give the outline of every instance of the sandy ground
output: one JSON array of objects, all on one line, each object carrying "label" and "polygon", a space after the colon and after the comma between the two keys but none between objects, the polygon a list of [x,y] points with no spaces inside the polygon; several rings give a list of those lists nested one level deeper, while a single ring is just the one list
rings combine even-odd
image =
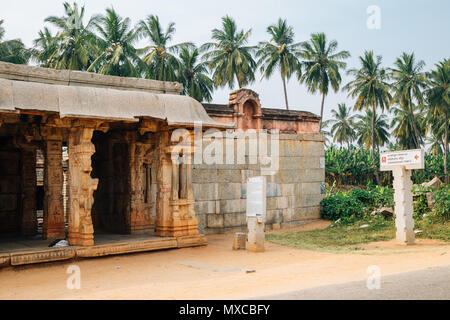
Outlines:
[{"label": "sandy ground", "polygon": [[[388,242],[368,245],[378,250],[373,254],[338,254],[290,248],[266,242],[266,253],[251,253],[231,250],[233,234],[207,236],[209,242],[208,246],[82,260],[63,263],[55,263],[12,268],[0,269],[0,299],[239,299],[273,295],[321,286],[368,279],[366,271],[369,266],[376,265],[380,267],[382,276],[442,266],[450,266],[450,246],[420,240],[417,245],[405,248]],[[70,275],[66,273],[68,266],[76,264],[81,270],[81,289],[68,290],[66,283]],[[304,230],[327,226],[328,222],[321,221],[295,229]]]}]

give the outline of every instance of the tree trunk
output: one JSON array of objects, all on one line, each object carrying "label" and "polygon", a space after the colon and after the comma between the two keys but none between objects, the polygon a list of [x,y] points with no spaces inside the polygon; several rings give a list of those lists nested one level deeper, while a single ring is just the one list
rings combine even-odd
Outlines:
[{"label": "tree trunk", "polygon": [[323,92],[322,96],[322,100],[321,107],[320,115],[321,119],[320,117],[319,128],[319,132],[321,132],[323,119],[323,113],[324,105],[325,95]]},{"label": "tree trunk", "polygon": [[409,100],[408,102],[409,104],[409,110],[411,117],[411,118],[413,125],[414,133],[416,144],[416,148],[420,148],[420,141],[419,134],[415,119],[413,110],[412,103],[411,93],[409,92],[408,96]]},{"label": "tree trunk", "polygon": [[[375,105],[372,108],[372,151],[374,162],[376,162],[375,159],[376,154],[375,151],[375,111],[376,110]],[[375,175],[376,181],[378,185],[381,185],[380,180],[378,173],[378,169],[379,168],[375,167]]]},{"label": "tree trunk", "polygon": [[282,75],[281,74],[283,84],[284,92],[285,100],[286,110],[289,110],[288,100],[287,93],[286,84],[285,77]]},{"label": "tree trunk", "polygon": [[237,80],[239,88],[240,90],[242,87],[242,86],[238,76],[238,74],[236,71],[235,73]]},{"label": "tree trunk", "polygon": [[449,133],[448,129],[449,117],[448,110],[446,110],[445,117],[446,120],[444,126],[445,124],[445,132],[444,159],[444,167],[445,181],[447,185],[449,183],[449,179],[447,165],[448,165],[447,162],[448,151],[449,143],[448,139]]}]

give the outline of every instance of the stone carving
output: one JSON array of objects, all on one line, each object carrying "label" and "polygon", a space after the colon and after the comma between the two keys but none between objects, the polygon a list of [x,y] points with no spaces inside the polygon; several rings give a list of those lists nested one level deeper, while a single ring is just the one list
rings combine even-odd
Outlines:
[{"label": "stone carving", "polygon": [[[174,146],[170,146],[169,137],[169,132],[160,132],[158,149],[160,158],[159,159],[157,205],[156,234],[160,236],[179,236],[198,235],[198,223],[195,214],[194,206],[195,202],[192,187],[192,168],[191,159],[193,150],[188,151],[188,148],[183,148],[183,154],[186,158],[185,166],[185,170],[180,170],[181,165],[178,152],[174,152]],[[185,198],[179,198],[180,192],[180,181],[184,181],[185,187]],[[180,179],[180,172],[185,176]]]},{"label": "stone carving", "polygon": [[69,184],[70,196],[69,233],[69,241],[70,245],[76,245],[87,246],[94,245],[93,228],[91,214],[91,209],[94,201],[93,194],[97,187],[98,183],[98,179],[93,179],[90,175],[92,170],[91,163],[91,157],[95,151],[95,147],[91,141],[94,129],[83,127],[78,127],[70,129],[69,142]]},{"label": "stone carving", "polygon": [[148,175],[149,165],[144,163],[145,157],[153,145],[149,142],[144,143],[136,141],[137,140],[137,136],[135,132],[128,134],[129,150],[130,172],[130,204],[129,209],[130,213],[129,218],[130,233],[135,234],[140,234],[150,232],[153,228],[153,224],[151,212],[151,202],[149,200],[148,194],[150,191],[150,184],[148,180]]},{"label": "stone carving", "polygon": [[43,239],[50,239],[65,238],[65,227],[63,201],[62,191],[63,185],[62,151],[62,137],[54,134],[51,136],[46,136],[49,138],[44,143],[45,166],[44,173],[44,189],[45,191],[44,204]]}]

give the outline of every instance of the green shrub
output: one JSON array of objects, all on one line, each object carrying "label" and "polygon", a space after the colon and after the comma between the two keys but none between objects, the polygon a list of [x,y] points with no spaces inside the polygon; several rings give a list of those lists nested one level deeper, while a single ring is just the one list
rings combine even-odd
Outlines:
[{"label": "green shrub", "polygon": [[359,217],[363,215],[365,208],[363,203],[355,197],[347,194],[346,192],[342,192],[338,191],[338,192],[334,194],[324,198],[321,203],[321,212],[322,218],[332,220],[336,220],[340,219],[344,223],[350,223],[355,221]]},{"label": "green shrub", "polygon": [[366,189],[355,188],[349,191],[338,191],[333,193],[332,190],[327,193],[321,204],[321,212],[322,218],[336,221],[340,218],[342,223],[350,223],[363,218],[366,214],[370,214],[375,208],[382,207],[393,207],[393,191],[388,188],[377,186],[376,187],[370,186]]},{"label": "green shrub", "polygon": [[433,215],[439,218],[441,218],[445,220],[450,220],[450,184],[448,184],[441,188],[439,189],[434,192],[434,198]]}]

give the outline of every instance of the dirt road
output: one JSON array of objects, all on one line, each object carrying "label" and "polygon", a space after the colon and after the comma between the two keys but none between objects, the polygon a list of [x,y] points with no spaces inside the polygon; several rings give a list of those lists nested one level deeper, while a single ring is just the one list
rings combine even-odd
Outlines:
[{"label": "dirt road", "polygon": [[[209,243],[207,247],[188,248],[75,261],[65,263],[37,265],[0,270],[0,299],[236,299],[278,295],[284,293],[322,286],[364,280],[368,277],[367,268],[372,265],[379,266],[382,276],[426,269],[432,267],[450,266],[450,246],[418,245],[413,248],[390,250],[387,245],[377,253],[368,255],[358,254],[338,254],[297,249],[266,243],[266,253],[251,253],[231,250],[232,242],[232,234],[207,236]],[[78,265],[81,275],[81,289],[67,289],[67,279],[72,275],[65,273],[70,265]],[[323,221],[318,224],[303,227],[309,229],[323,225]]]}]

